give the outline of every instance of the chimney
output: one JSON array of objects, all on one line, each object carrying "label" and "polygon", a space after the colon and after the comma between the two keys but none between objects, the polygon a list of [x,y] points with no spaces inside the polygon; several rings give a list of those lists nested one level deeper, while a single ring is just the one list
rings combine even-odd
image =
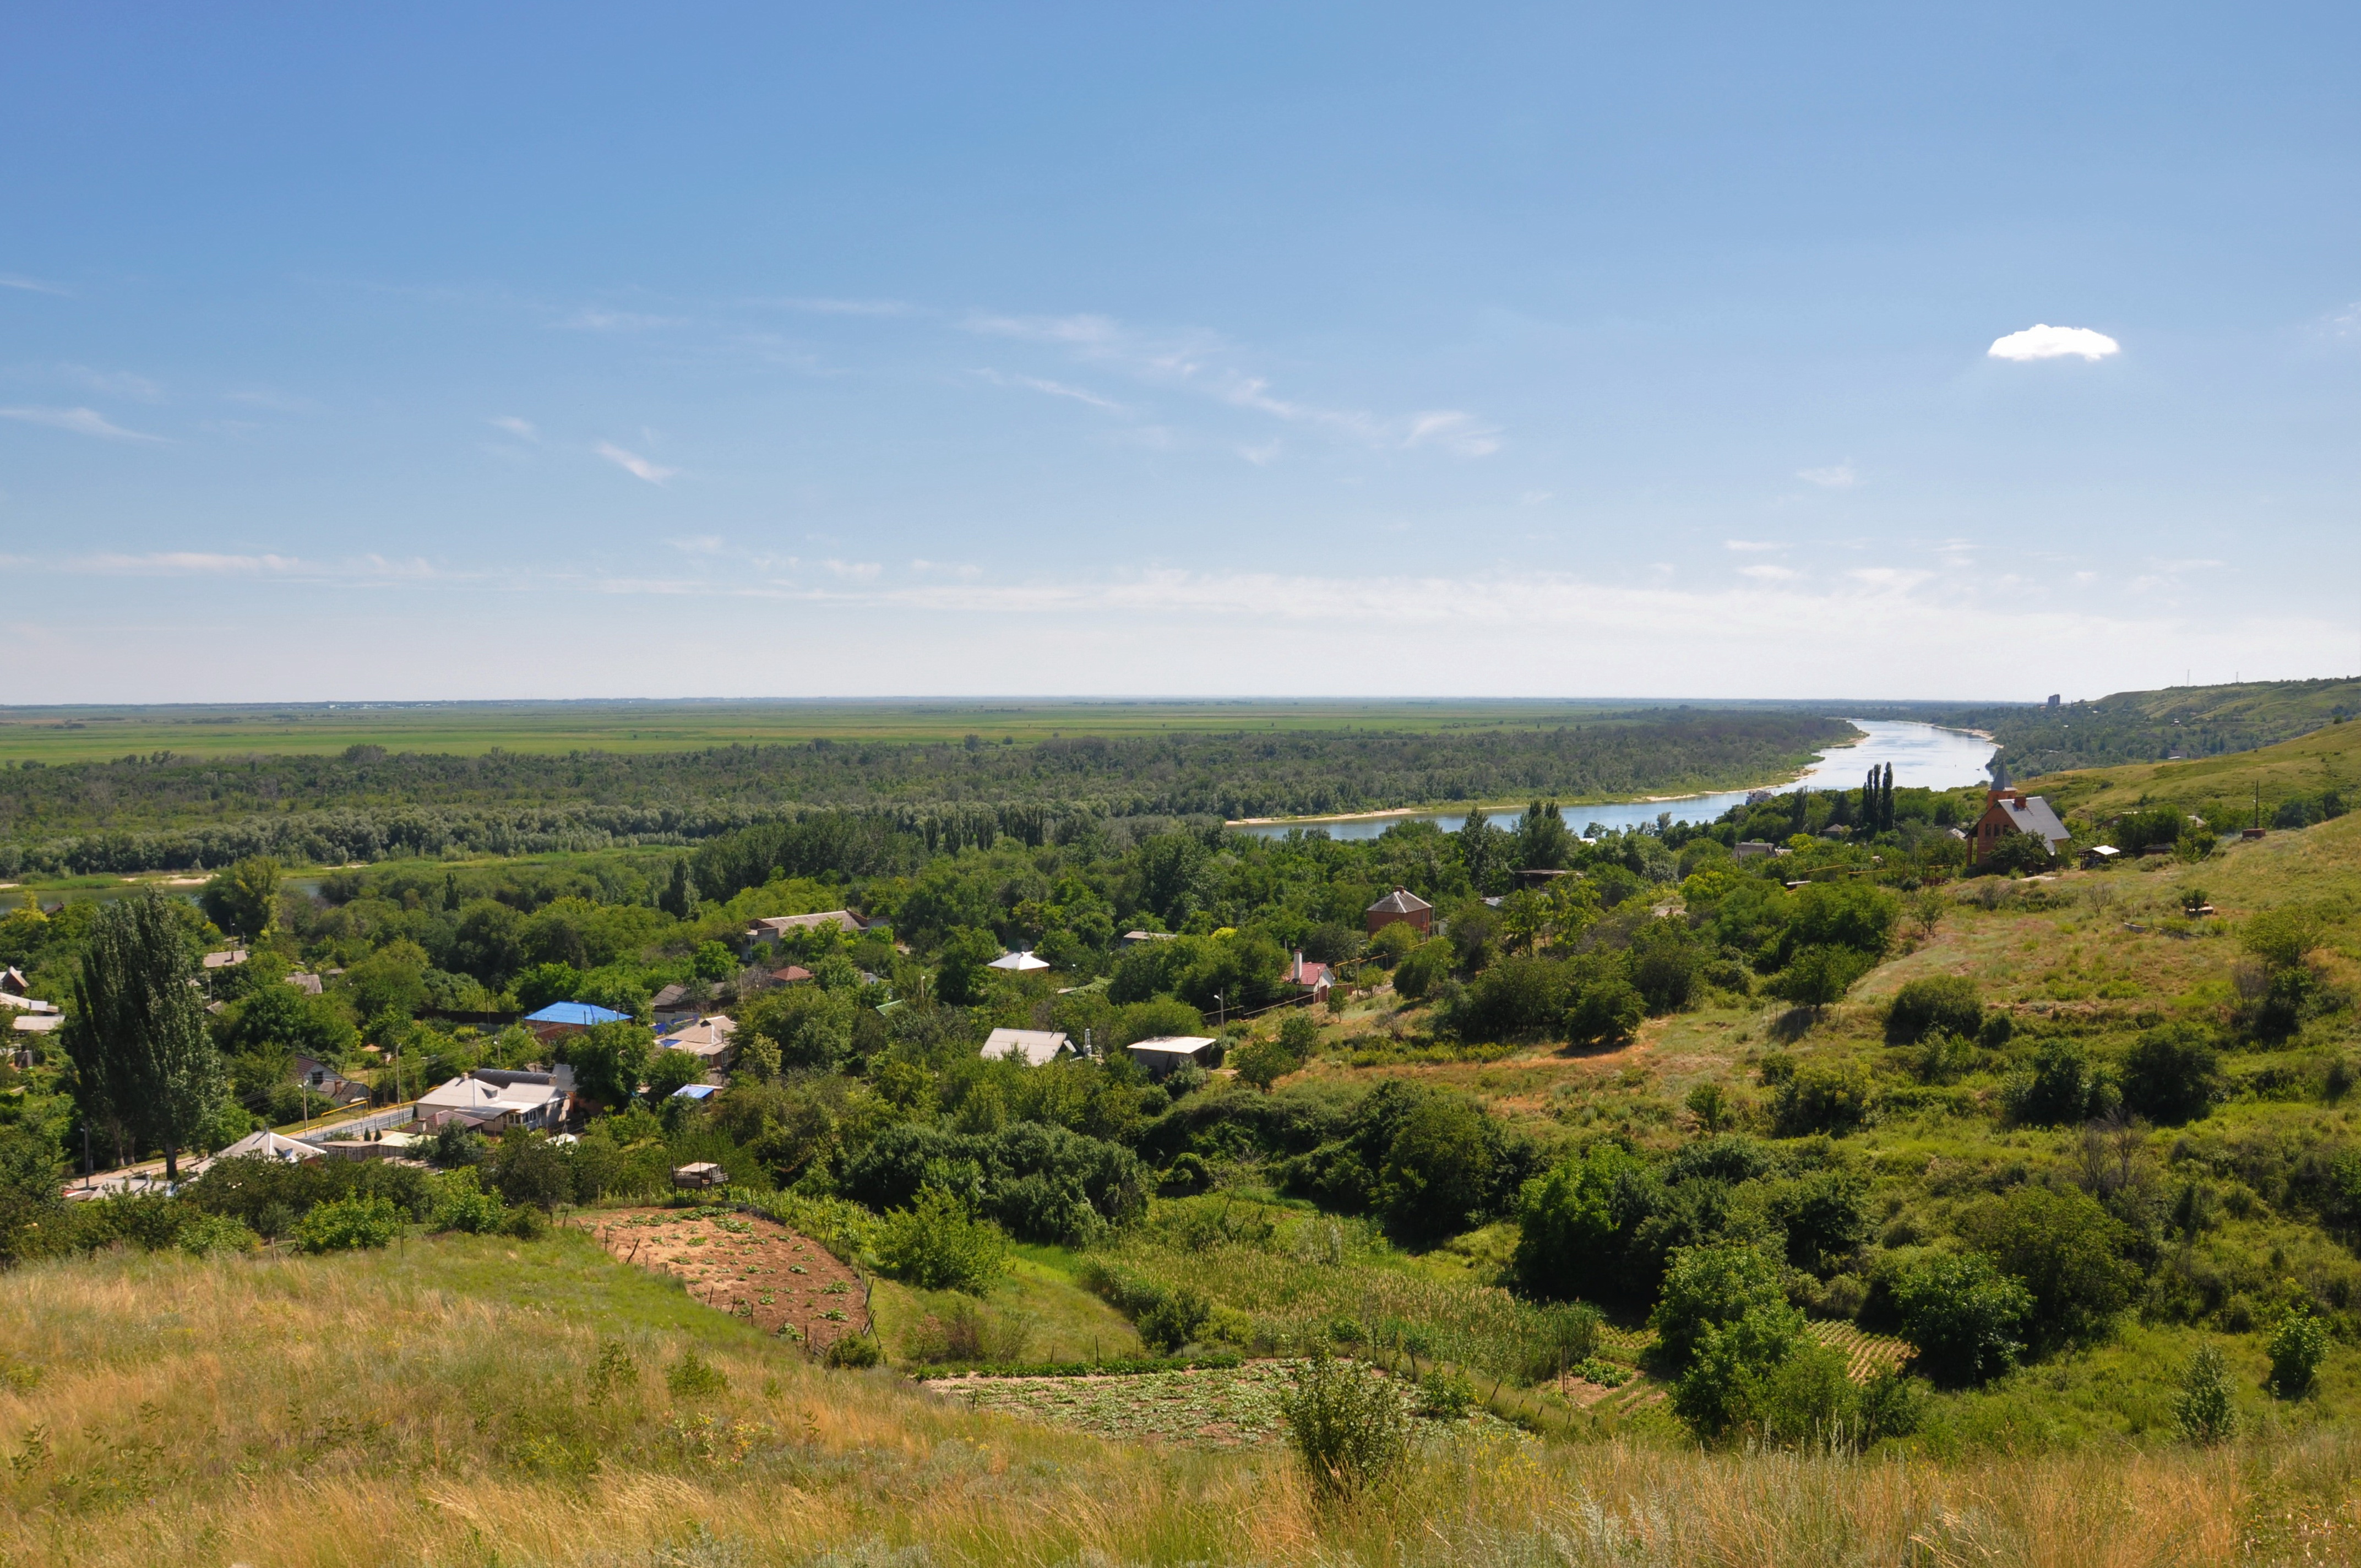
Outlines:
[{"label": "chimney", "polygon": [[1300,984],[1303,975],[1303,954],[1300,948],[1294,951],[1291,979]]}]

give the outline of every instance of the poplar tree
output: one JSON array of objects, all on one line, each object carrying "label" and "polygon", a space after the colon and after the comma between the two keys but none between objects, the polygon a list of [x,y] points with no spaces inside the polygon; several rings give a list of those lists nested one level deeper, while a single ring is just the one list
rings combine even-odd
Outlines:
[{"label": "poplar tree", "polygon": [[89,942],[74,990],[76,1011],[67,1032],[66,1048],[75,1069],[77,1097],[86,1120],[112,1124],[130,1134],[137,1150],[160,1146],[165,1155],[167,1182],[178,1182],[178,1154],[196,1140],[225,1091],[221,1060],[205,1027],[202,1000],[180,919],[155,889],[107,904],[92,921]]}]

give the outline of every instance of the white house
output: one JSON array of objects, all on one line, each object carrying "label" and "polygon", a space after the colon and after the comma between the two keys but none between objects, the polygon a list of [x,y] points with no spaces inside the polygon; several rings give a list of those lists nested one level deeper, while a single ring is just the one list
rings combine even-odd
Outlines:
[{"label": "white house", "polygon": [[450,1080],[422,1095],[417,1102],[417,1121],[432,1128],[455,1119],[485,1131],[502,1131],[511,1125],[544,1130],[562,1124],[571,1097],[573,1069],[562,1067],[536,1072],[483,1069]]},{"label": "white house", "polygon": [[1031,1066],[1043,1066],[1076,1052],[1069,1036],[1059,1031],[1005,1028],[992,1029],[979,1054],[985,1059],[1009,1059],[1021,1060]]},{"label": "white house", "polygon": [[1151,1078],[1161,1078],[1185,1065],[1206,1066],[1218,1043],[1213,1037],[1188,1036],[1166,1036],[1137,1041],[1126,1047],[1131,1057],[1144,1068]]}]

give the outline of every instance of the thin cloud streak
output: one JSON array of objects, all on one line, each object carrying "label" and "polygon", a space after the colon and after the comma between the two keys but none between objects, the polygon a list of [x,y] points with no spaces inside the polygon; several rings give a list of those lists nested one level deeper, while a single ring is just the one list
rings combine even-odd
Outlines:
[{"label": "thin cloud streak", "polygon": [[165,438],[120,427],[88,407],[68,408],[15,407],[0,409],[0,418],[104,439],[146,443],[162,443]]},{"label": "thin cloud streak", "polygon": [[643,481],[659,486],[676,474],[678,470],[659,466],[634,453],[602,441],[595,447],[598,454]]}]

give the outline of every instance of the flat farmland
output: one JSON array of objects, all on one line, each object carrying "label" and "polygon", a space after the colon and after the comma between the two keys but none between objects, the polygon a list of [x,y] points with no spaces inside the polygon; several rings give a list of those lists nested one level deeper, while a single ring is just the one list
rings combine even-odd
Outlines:
[{"label": "flat farmland", "polygon": [[338,753],[354,745],[379,745],[390,751],[478,756],[495,750],[553,755],[582,751],[652,752],[723,746],[840,741],[960,741],[972,733],[985,741],[1026,744],[1051,739],[1261,730],[1321,733],[1535,729],[1607,722],[1651,705],[1637,702],[1498,700],[1400,701],[566,701],[49,707],[0,707],[0,762],[60,764],[167,751],[182,757]]}]

